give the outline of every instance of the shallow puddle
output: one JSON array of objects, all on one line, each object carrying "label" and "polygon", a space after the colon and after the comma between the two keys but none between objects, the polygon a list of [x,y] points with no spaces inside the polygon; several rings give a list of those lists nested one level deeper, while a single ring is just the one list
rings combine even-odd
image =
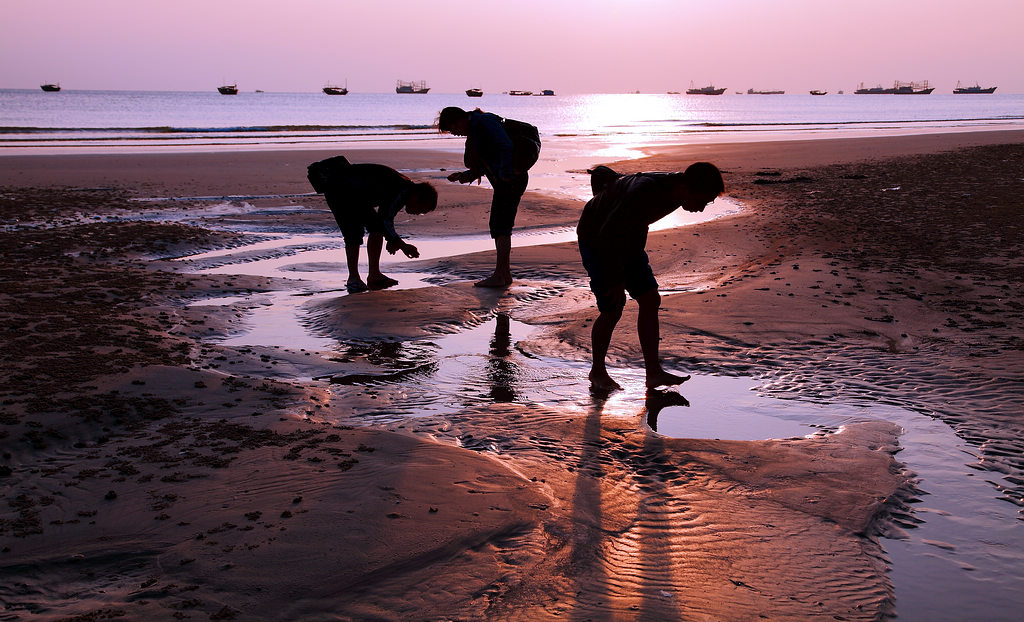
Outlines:
[{"label": "shallow puddle", "polygon": [[[847,424],[868,419],[888,420],[904,428],[898,460],[918,475],[922,495],[901,539],[885,539],[882,543],[891,559],[899,617],[906,619],[964,619],[954,612],[970,612],[973,619],[1017,620],[1024,604],[1024,522],[1017,518],[1017,507],[997,498],[997,475],[969,468],[978,458],[943,422],[913,411],[889,405],[780,399],[760,392],[757,379],[696,375],[677,388],[648,393],[644,388],[642,369],[612,368],[612,374],[625,389],[610,396],[601,416],[633,418],[661,434],[672,437],[753,440],[834,433]],[[246,312],[248,331],[218,342],[227,345],[306,349],[366,364],[350,373],[335,373],[330,387],[338,403],[354,393],[372,394],[375,407],[355,414],[366,423],[392,423],[413,417],[442,416],[485,404],[508,402],[566,408],[566,412],[587,412],[592,405],[585,363],[528,354],[516,347],[533,329],[501,313],[457,334],[404,342],[340,343],[307,329],[307,305],[346,294],[344,252],[339,236],[293,234],[262,241],[258,246],[218,251],[186,258],[198,272],[284,277],[296,280],[294,290],[202,301],[206,305],[228,305]],[[494,248],[490,239],[482,235],[415,241],[425,259]],[[573,239],[571,229],[539,231],[517,237],[513,244],[520,246]],[[400,288],[422,287],[438,275],[391,271]],[[404,259],[384,257],[387,266]]]}]

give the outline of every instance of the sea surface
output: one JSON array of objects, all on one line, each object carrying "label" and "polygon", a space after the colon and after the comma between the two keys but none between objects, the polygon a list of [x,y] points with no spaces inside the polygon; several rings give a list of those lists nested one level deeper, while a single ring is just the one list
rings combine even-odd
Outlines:
[{"label": "sea surface", "polygon": [[439,111],[446,106],[475,107],[535,124],[544,139],[597,139],[615,143],[653,143],[748,139],[752,140],[901,131],[910,132],[1024,127],[1024,94],[966,95],[937,94],[915,96],[831,94],[740,95],[730,92],[720,96],[673,94],[599,94],[540,96],[512,96],[495,92],[473,99],[462,93],[430,93],[422,95],[354,92],[344,96],[309,93],[242,92],[232,96],[209,92],[111,91],[69,90],[53,93],[23,90],[0,90],[0,154],[34,152],[144,151],[184,148],[334,147],[435,141],[441,138],[433,126]]}]

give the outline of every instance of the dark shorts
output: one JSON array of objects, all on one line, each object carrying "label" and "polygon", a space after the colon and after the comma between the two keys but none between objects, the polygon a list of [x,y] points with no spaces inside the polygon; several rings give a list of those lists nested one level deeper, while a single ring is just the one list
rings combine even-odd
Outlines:
[{"label": "dark shorts", "polygon": [[[608,295],[609,288],[613,285],[602,268],[598,253],[591,248],[581,243],[579,247],[582,262],[590,278],[590,287],[596,298],[599,311],[604,312],[621,312],[624,306],[624,300],[620,305],[616,303],[615,297]],[[622,262],[625,280],[625,289],[633,299],[659,287],[649,263],[649,259],[645,250],[641,250],[636,253],[624,258]]]},{"label": "dark shorts", "polygon": [[364,233],[385,233],[384,228],[366,222],[359,210],[347,209],[341,194],[324,193],[327,204],[335,218],[343,237],[346,246],[362,246]]},{"label": "dark shorts", "polygon": [[518,209],[519,204],[528,184],[528,174],[524,173],[514,177],[509,181],[505,182],[487,177],[493,188],[493,193],[489,221],[489,230],[492,238],[496,238],[511,235]]}]

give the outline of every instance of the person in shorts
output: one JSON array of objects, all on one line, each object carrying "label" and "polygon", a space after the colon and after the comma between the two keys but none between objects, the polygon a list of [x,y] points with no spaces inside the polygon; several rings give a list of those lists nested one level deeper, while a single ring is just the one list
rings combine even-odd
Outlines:
[{"label": "person in shorts", "polygon": [[[308,168],[308,177],[314,189],[324,195],[344,238],[349,276],[345,287],[352,292],[386,288],[398,283],[380,271],[380,258],[385,239],[390,255],[400,250],[409,258],[416,258],[420,254],[415,246],[404,241],[395,231],[394,218],[403,208],[411,215],[425,214],[434,210],[437,204],[437,192],[429,182],[415,182],[392,168],[380,164],[366,163],[352,164],[342,155],[312,163]],[[368,275],[365,282],[360,278],[358,262],[365,232],[367,236]]]},{"label": "person in shorts", "polygon": [[464,162],[468,169],[450,174],[447,180],[464,184],[486,177],[493,189],[489,220],[489,231],[495,245],[496,253],[495,267],[492,275],[475,283],[476,287],[505,288],[512,284],[511,265],[511,236],[519,205],[529,181],[528,171],[537,161],[541,147],[539,132],[534,125],[512,119],[506,119],[479,109],[468,111],[453,106],[444,108],[439,114],[437,125],[440,131],[466,137],[464,155]]},{"label": "person in shorts", "polygon": [[684,172],[645,172],[622,176],[604,165],[589,171],[595,195],[585,206],[577,227],[580,256],[590,279],[590,287],[596,298],[599,315],[592,328],[592,366],[589,376],[593,389],[612,390],[622,388],[609,376],[605,361],[612,334],[625,306],[627,293],[638,302],[637,330],[645,365],[647,388],[679,384],[690,378],[663,370],[659,355],[660,328],[658,315],[661,297],[645,248],[649,226],[680,207],[691,212],[701,212],[725,190],[719,169],[706,161],[690,165]]}]

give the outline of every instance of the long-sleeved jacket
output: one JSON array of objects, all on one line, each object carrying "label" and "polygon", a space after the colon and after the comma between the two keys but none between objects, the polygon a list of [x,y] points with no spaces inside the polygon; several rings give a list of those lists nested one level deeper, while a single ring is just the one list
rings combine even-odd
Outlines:
[{"label": "long-sleeved jacket", "polygon": [[465,163],[468,169],[478,177],[486,175],[490,178],[509,180],[514,174],[514,143],[502,125],[502,118],[492,113],[480,112],[470,112],[469,127],[466,139]]},{"label": "long-sleeved jacket", "polygon": [[394,221],[397,214],[406,204],[409,192],[414,182],[404,175],[387,166],[371,163],[362,163],[340,166],[332,171],[324,191],[325,198],[332,209],[341,209],[358,216],[369,230],[381,230],[387,242],[398,242],[402,238],[395,232]]}]

